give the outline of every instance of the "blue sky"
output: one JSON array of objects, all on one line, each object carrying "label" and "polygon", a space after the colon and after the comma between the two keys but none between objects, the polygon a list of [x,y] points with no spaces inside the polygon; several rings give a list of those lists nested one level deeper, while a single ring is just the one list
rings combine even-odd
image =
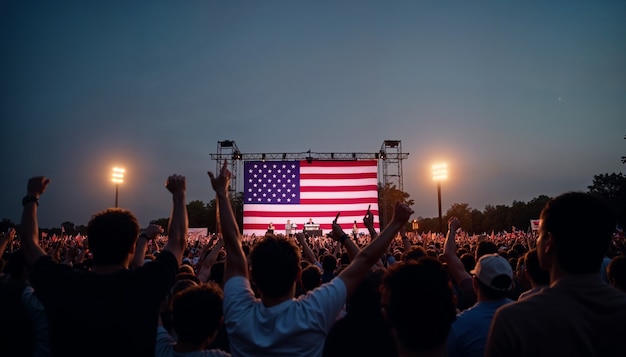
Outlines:
[{"label": "blue sky", "polygon": [[442,159],[449,163],[450,179],[442,184],[443,211],[456,201],[481,210],[488,204],[511,204],[514,200],[527,201],[541,194],[553,196],[571,190],[586,190],[595,174],[625,172],[619,157],[626,155],[626,4],[622,1],[189,1],[66,1],[44,2],[3,0],[0,4],[0,114],[5,171],[0,180],[3,190],[0,217],[19,222],[27,178],[41,174],[53,179],[39,206],[41,227],[59,226],[65,220],[85,225],[93,213],[114,205],[114,187],[109,178],[112,165],[127,167],[126,181],[120,188],[120,205],[135,212],[143,227],[152,219],[169,216],[172,201],[163,184],[168,175],[178,173],[188,177],[188,200],[209,201],[214,197],[206,172],[217,167],[209,154],[217,152],[217,141],[234,140],[242,152],[378,152],[384,140],[400,140],[408,159],[403,161],[404,188],[415,201],[415,216],[433,217],[437,215],[436,185],[431,181],[431,164]]}]

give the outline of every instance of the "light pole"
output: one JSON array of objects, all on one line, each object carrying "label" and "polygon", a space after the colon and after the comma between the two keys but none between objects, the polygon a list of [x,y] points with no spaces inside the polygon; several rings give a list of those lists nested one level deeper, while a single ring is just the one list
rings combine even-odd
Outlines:
[{"label": "light pole", "polygon": [[447,163],[440,163],[432,165],[432,170],[433,180],[437,182],[438,206],[439,228],[439,232],[443,232],[442,206],[441,201],[441,181],[447,179]]},{"label": "light pole", "polygon": [[119,184],[123,183],[124,179],[125,169],[117,167],[114,167],[112,173],[112,181],[115,185],[115,206],[117,209],[118,205],[118,196]]}]

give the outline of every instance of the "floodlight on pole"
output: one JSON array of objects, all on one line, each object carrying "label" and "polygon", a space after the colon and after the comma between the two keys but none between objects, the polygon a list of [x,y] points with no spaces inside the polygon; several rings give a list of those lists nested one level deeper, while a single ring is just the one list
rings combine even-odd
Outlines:
[{"label": "floodlight on pole", "polygon": [[441,202],[441,181],[446,180],[448,176],[447,165],[446,163],[439,163],[432,166],[432,174],[433,180],[437,182],[438,207],[439,229],[440,232],[443,232],[442,205]]},{"label": "floodlight on pole", "polygon": [[115,206],[117,209],[118,205],[118,199],[119,185],[124,182],[125,168],[113,167],[112,176],[111,175],[112,181],[115,185]]}]

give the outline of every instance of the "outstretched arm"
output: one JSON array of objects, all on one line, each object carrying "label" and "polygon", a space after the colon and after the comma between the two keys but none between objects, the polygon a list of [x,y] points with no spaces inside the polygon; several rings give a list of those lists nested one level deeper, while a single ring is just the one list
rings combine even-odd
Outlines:
[{"label": "outstretched arm", "polygon": [[444,244],[444,259],[446,262],[450,273],[458,285],[463,280],[471,277],[465,269],[463,264],[457,255],[456,250],[457,250],[455,238],[456,232],[461,225],[457,217],[451,217],[448,222],[448,226],[449,228],[447,237]]},{"label": "outstretched arm", "polygon": [[21,222],[23,232],[21,236],[22,242],[22,249],[27,265],[32,266],[38,258],[46,254],[44,250],[39,244],[39,234],[37,214],[38,206],[38,201],[40,197],[44,192],[51,180],[42,176],[37,176],[29,179],[27,186],[27,195],[23,201],[23,212]]},{"label": "outstretched arm", "polygon": [[366,275],[370,268],[384,253],[388,246],[402,226],[406,223],[413,212],[408,205],[397,202],[395,208],[393,219],[378,236],[377,238],[359,252],[349,266],[342,270],[338,277],[341,278],[346,286],[348,297],[354,292],[361,281]]},{"label": "outstretched arm", "polygon": [[188,223],[188,219],[186,203],[186,181],[184,176],[178,175],[171,175],[166,182],[166,188],[172,193],[173,203],[171,216],[169,221],[168,234],[168,241],[162,250],[171,252],[176,258],[179,265],[182,263],[182,257],[187,243]]},{"label": "outstretched arm", "polygon": [[247,261],[242,246],[239,230],[228,195],[228,190],[231,174],[227,167],[227,161],[225,160],[219,175],[216,178],[212,172],[207,172],[210,177],[212,186],[216,193],[216,198],[219,210],[219,215],[226,252],[226,256],[224,276],[224,282],[235,276],[241,276],[248,277],[248,270]]},{"label": "outstretched arm", "polygon": [[302,248],[305,259],[311,264],[316,264],[317,260],[315,255],[308,244],[304,235],[302,232],[298,232],[300,233],[296,233],[296,238],[298,242]]}]

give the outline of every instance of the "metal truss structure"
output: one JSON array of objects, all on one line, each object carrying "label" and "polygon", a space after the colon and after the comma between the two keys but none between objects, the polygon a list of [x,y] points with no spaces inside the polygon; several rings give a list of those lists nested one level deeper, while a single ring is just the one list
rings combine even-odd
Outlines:
[{"label": "metal truss structure", "polygon": [[322,160],[325,161],[335,160],[339,161],[354,160],[378,160],[379,164],[379,170],[382,170],[382,186],[394,185],[398,189],[403,191],[402,164],[402,160],[407,159],[409,154],[402,152],[401,140],[385,140],[381,146],[380,151],[371,153],[359,152],[338,153],[334,152],[313,152],[310,150],[304,152],[292,153],[283,152],[275,153],[245,153],[241,152],[234,140],[225,140],[217,142],[217,152],[210,154],[211,159],[216,161],[216,172],[220,171],[225,160],[232,174],[230,192],[237,192],[239,167],[243,161],[300,161],[305,160],[309,162]]}]

